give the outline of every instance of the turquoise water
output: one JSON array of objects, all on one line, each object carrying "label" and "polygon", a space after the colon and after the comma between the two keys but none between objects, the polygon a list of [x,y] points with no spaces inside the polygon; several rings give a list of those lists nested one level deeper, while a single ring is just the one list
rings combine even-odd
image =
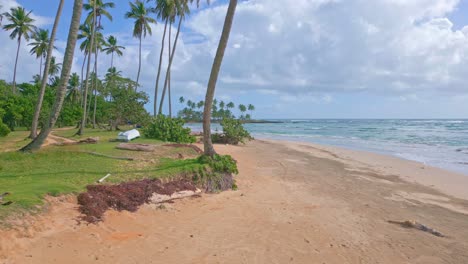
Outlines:
[{"label": "turquoise water", "polygon": [[[308,142],[343,147],[351,149],[362,150],[391,155],[462,173],[468,175],[468,120],[347,120],[330,120],[321,119],[317,120],[274,120],[282,123],[262,124],[246,124],[246,128],[257,138],[274,139]],[[201,130],[201,124],[190,124],[189,127],[196,131]],[[221,130],[220,126],[215,124],[212,130]]]}]

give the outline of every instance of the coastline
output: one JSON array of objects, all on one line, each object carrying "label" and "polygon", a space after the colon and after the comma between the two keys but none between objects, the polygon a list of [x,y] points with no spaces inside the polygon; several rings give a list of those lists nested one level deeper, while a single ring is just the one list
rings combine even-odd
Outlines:
[{"label": "coastline", "polygon": [[305,151],[311,151],[314,155],[336,160],[344,163],[353,167],[366,166],[382,174],[397,176],[408,182],[414,182],[429,187],[434,188],[446,194],[462,199],[468,200],[468,175],[463,174],[432,166],[419,162],[402,158],[392,155],[383,154],[367,151],[350,149],[343,147],[296,141],[279,140],[261,139],[264,141],[274,143],[281,144],[294,149]]},{"label": "coastline", "polygon": [[[96,225],[77,224],[76,198],[54,199],[47,212],[28,222],[24,230],[0,230],[0,263],[50,263],[52,259],[57,263],[147,263],[149,259],[169,263],[378,263],[468,263],[468,225],[468,202],[456,190],[434,185],[426,175],[446,175],[453,183],[453,173],[427,166],[423,170],[418,163],[392,157],[313,144],[282,141],[255,140],[242,146],[214,145],[218,153],[232,155],[238,162],[240,174],[236,178],[239,190],[215,194],[203,194],[201,198],[180,200],[161,208],[155,205],[144,205],[135,213],[110,211],[105,216],[105,221]],[[419,230],[405,228],[388,222],[413,220],[440,231],[446,237],[440,238]]]}]

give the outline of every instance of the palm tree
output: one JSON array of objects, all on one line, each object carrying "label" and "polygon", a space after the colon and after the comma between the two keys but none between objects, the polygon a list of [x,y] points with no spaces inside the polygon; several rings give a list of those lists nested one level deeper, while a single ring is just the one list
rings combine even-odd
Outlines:
[{"label": "palm tree", "polygon": [[[46,61],[44,71],[41,82],[41,87],[39,93],[38,99],[35,110],[32,123],[31,130],[29,137],[33,139],[37,136],[37,131],[39,120],[39,118],[43,102],[43,98],[44,96],[47,83],[47,79],[49,71],[52,58],[52,54],[54,47],[54,43],[56,36],[59,22],[64,4],[64,0],[60,0],[56,15],[51,34],[50,39],[47,44]],[[41,59],[41,65],[42,63],[42,57]]]},{"label": "palm tree", "polygon": [[117,45],[117,39],[113,36],[112,35],[107,38],[107,42],[103,45],[106,47],[102,49],[102,51],[106,52],[107,56],[109,54],[111,54],[111,64],[110,68],[114,67],[113,66],[113,62],[114,54],[115,52],[119,57],[123,55],[122,49],[125,49],[125,47]]},{"label": "palm tree", "polygon": [[156,23],[156,20],[150,17],[148,13],[151,13],[151,9],[145,7],[144,3],[139,0],[136,0],[135,3],[129,3],[132,10],[125,14],[125,18],[129,19],[133,19],[135,20],[133,32],[133,36],[139,39],[139,64],[136,82],[137,83],[136,90],[138,86],[141,68],[141,54],[142,38],[147,36],[145,35],[150,34],[151,36],[152,32],[150,24],[152,23]]},{"label": "palm tree", "polygon": [[50,39],[49,34],[49,30],[44,29],[40,29],[35,31],[32,38],[33,38],[34,42],[29,43],[28,46],[32,46],[30,52],[32,55],[36,55],[36,58],[40,59],[40,67],[39,76],[42,76],[42,70],[43,60],[46,57]]},{"label": "palm tree", "polygon": [[13,78],[13,89],[14,94],[16,91],[16,78],[17,66],[22,37],[23,38],[28,41],[36,28],[33,24],[35,20],[30,16],[32,11],[27,12],[23,7],[14,7],[16,8],[11,8],[9,13],[5,13],[3,14],[10,23],[3,26],[3,30],[11,31],[10,36],[11,39],[17,39],[17,50]]},{"label": "palm tree", "polygon": [[[103,0],[89,0],[89,3],[83,5],[83,7],[87,12],[88,10],[88,15],[85,20],[85,23],[89,24],[93,21],[95,22],[94,24],[99,28],[101,28],[102,23],[101,25],[102,16],[104,16],[110,20],[111,22],[113,18],[112,16],[106,9],[115,7],[115,3],[111,2],[104,3]],[[95,15],[96,19],[93,19]]]},{"label": "palm tree", "polygon": [[48,74],[51,78],[52,77],[56,76],[59,73],[61,69],[62,63],[56,63],[56,58],[53,56],[52,56],[50,61],[49,72]]},{"label": "palm tree", "polygon": [[241,104],[240,103],[238,107],[241,113],[240,119],[244,119],[244,114],[247,110],[247,107],[245,105]]},{"label": "palm tree", "polygon": [[179,99],[179,101],[182,105],[185,101],[185,99],[182,95]]},{"label": "palm tree", "polygon": [[62,71],[61,73],[60,84],[57,90],[55,101],[48,121],[43,128],[40,133],[33,141],[20,150],[25,151],[31,151],[39,149],[42,145],[50,133],[56,122],[60,114],[67,88],[67,84],[70,77],[70,74],[73,61],[74,54],[80,22],[83,3],[82,0],[75,0],[74,2],[73,13],[69,30],[67,44],[65,52]]},{"label": "palm tree", "polygon": [[66,99],[73,104],[75,104],[80,95],[79,89],[80,83],[80,79],[77,73],[73,73],[70,77],[70,79],[68,83]]},{"label": "palm tree", "polygon": [[214,60],[206,92],[204,114],[203,114],[204,152],[205,155],[213,157],[216,153],[213,147],[211,136],[211,109],[216,87],[218,77],[225,51],[228,42],[233,21],[237,4],[237,0],[230,0],[226,15],[222,33]]},{"label": "palm tree", "polygon": [[186,15],[190,13],[190,11],[187,0],[175,0],[175,13],[179,18],[179,20],[177,32],[175,38],[173,47],[169,54],[170,54],[168,66],[167,68],[165,81],[160,104],[159,107],[159,113],[162,114],[162,107],[164,102],[165,94],[167,89],[170,84],[170,72],[177,44],[180,31],[182,22],[185,18]]},{"label": "palm tree", "polygon": [[158,99],[159,81],[160,77],[162,62],[164,50],[165,40],[167,28],[169,22],[172,24],[174,16],[173,15],[175,9],[174,5],[175,1],[160,0],[156,0],[156,7],[151,11],[156,13],[157,17],[165,22],[161,45],[157,75],[156,76],[155,92],[154,99],[154,115],[155,117],[158,113],[157,109]]},{"label": "palm tree", "polygon": [[248,105],[248,109],[250,112],[250,116],[251,116],[253,111],[255,111],[255,106],[251,104]]},{"label": "palm tree", "polygon": [[230,102],[225,106],[229,109],[235,108],[235,104],[233,102]]}]

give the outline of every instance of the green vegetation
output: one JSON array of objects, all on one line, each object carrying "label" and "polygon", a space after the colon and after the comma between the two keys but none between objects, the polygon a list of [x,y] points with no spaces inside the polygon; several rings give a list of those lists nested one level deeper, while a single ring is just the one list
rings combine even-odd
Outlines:
[{"label": "green vegetation", "polygon": [[191,135],[191,132],[189,128],[184,128],[184,120],[179,118],[172,118],[161,115],[156,116],[158,117],[153,118],[152,122],[145,127],[144,132],[144,136],[148,138],[155,139],[163,141],[181,143],[195,143],[195,137]]},{"label": "green vegetation", "polygon": [[[201,162],[196,158],[197,153],[189,148],[176,148],[162,147],[153,153],[143,153],[116,149],[117,142],[109,142],[105,139],[115,138],[116,132],[111,132],[104,130],[89,130],[85,131],[90,135],[100,137],[100,143],[87,145],[53,146],[42,149],[32,154],[13,151],[7,152],[0,152],[0,192],[8,192],[12,194],[7,198],[14,203],[8,206],[0,207],[0,219],[23,210],[32,210],[43,203],[44,195],[56,196],[61,194],[76,193],[83,191],[88,184],[94,183],[108,173],[113,175],[105,181],[111,183],[150,178],[174,177],[201,167]],[[1,140],[16,141],[23,143],[24,137],[27,137],[27,131],[16,131]],[[85,152],[94,152],[107,155],[134,158],[134,161],[119,160],[91,155]],[[54,134],[67,136],[74,139],[79,139],[79,137],[73,137],[73,130],[56,131]],[[148,139],[136,139],[135,143],[161,144],[162,142]],[[192,159],[181,160],[171,159],[177,157],[179,153]],[[0,142],[3,151],[3,142]]]},{"label": "green vegetation", "polygon": [[226,118],[222,120],[221,125],[223,129],[223,133],[220,134],[218,133],[212,135],[212,139],[213,143],[229,144],[236,145],[240,143],[245,143],[245,139],[249,140],[253,139],[250,134],[243,126],[241,121],[231,118]]},{"label": "green vegetation", "polygon": [[[178,112],[178,117],[182,118],[188,122],[201,122],[203,119],[203,109],[205,105],[204,101],[195,102],[191,100],[187,100],[183,97],[179,97],[179,104],[187,104],[184,108]],[[213,101],[211,113],[212,117],[212,120],[218,122],[224,119],[236,119],[235,110],[235,106],[234,102],[225,103],[224,101],[215,99]],[[240,115],[238,119],[243,120],[243,122],[252,120],[252,113],[255,109],[255,106],[251,104],[247,107],[242,104],[238,105]],[[250,114],[244,114],[247,110],[247,108],[250,112]]]}]

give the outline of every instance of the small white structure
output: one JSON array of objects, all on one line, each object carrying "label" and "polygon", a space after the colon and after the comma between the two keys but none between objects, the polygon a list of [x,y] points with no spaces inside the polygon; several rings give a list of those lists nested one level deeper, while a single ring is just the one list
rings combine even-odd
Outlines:
[{"label": "small white structure", "polygon": [[140,134],[138,130],[134,129],[131,130],[123,132],[120,132],[118,135],[117,140],[126,141],[130,141],[132,140],[140,137]]}]

